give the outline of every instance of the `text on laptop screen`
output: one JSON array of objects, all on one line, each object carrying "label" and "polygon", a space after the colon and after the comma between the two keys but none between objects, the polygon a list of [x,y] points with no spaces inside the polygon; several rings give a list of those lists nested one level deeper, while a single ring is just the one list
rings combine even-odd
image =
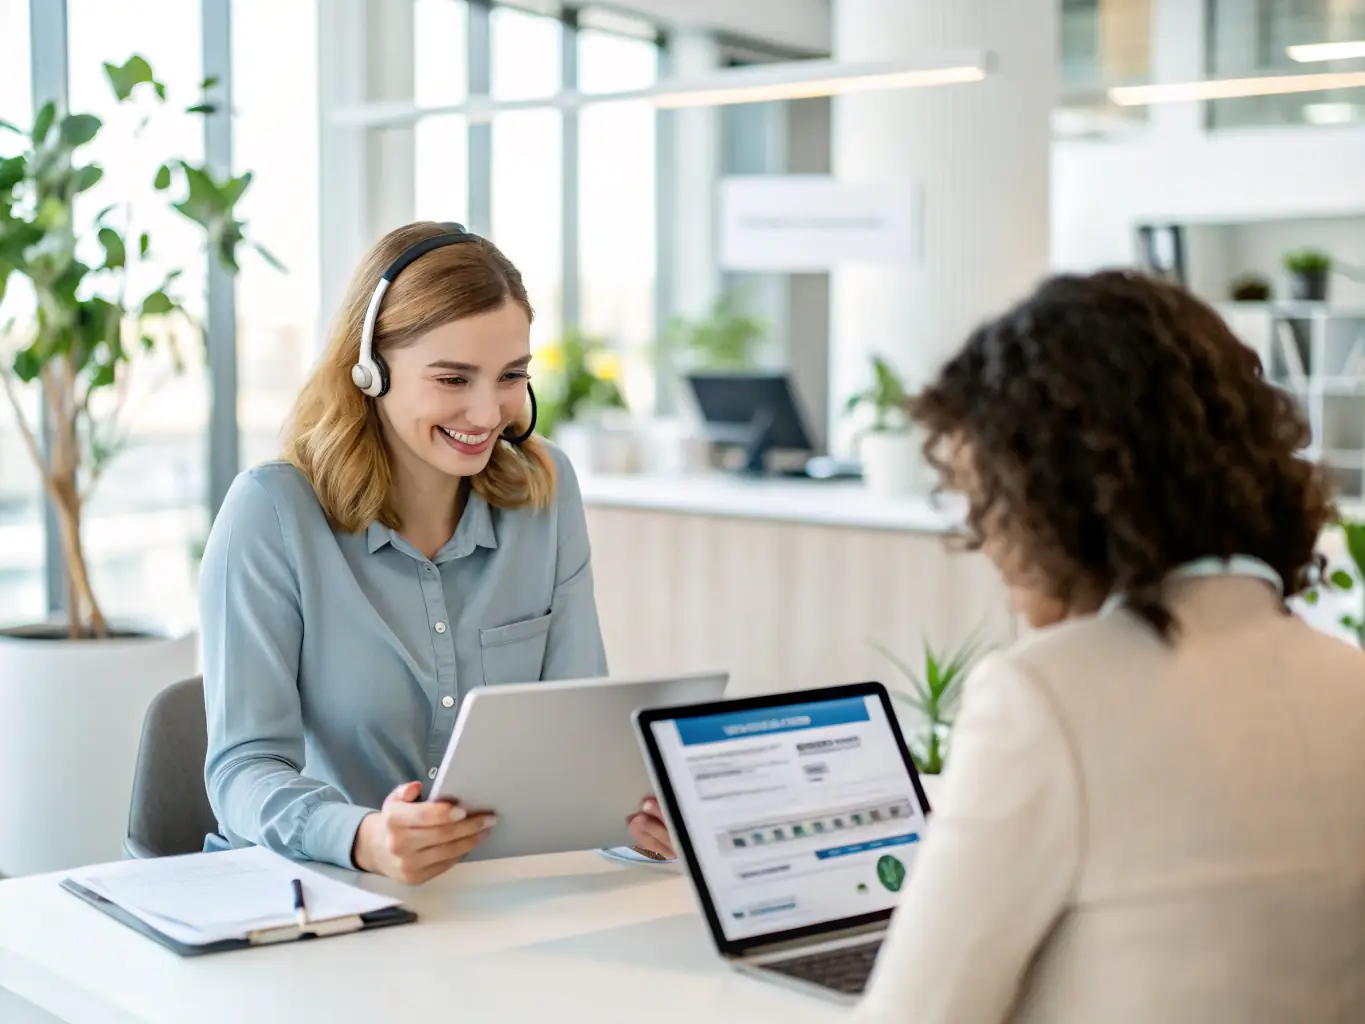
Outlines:
[{"label": "text on laptop screen", "polygon": [[651,726],[674,790],[678,809],[727,939],[734,941],[894,908],[926,823],[880,699],[862,696],[654,722]]}]

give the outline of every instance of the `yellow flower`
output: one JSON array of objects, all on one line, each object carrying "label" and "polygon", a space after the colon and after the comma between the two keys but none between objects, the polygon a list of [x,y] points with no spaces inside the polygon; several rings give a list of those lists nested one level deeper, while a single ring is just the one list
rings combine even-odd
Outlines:
[{"label": "yellow flower", "polygon": [[563,349],[557,345],[547,345],[535,351],[534,356],[537,361],[550,370],[562,370],[564,366]]},{"label": "yellow flower", "polygon": [[589,360],[589,369],[597,379],[609,382],[619,382],[622,376],[623,367],[620,355],[612,352],[597,352]]}]

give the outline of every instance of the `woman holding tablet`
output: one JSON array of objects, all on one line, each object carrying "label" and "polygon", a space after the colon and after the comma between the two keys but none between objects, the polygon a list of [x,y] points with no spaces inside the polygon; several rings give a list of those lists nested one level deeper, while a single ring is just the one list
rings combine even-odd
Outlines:
[{"label": "woman holding tablet", "polygon": [[[496,820],[447,803],[417,802],[445,750],[464,693],[487,684],[606,675],[607,667],[594,598],[586,522],[574,473],[562,454],[534,435],[535,401],[529,381],[531,307],[518,270],[490,243],[456,225],[417,223],[392,231],[374,247],[353,277],[328,346],[296,403],[281,460],[250,469],[233,483],[213,527],[203,559],[201,605],[209,747],[205,782],[222,831],[209,846],[261,844],[286,855],[384,874],[413,884],[437,876],[468,853]],[[631,827],[646,849],[669,854],[656,815],[642,811]]]},{"label": "woman holding tablet", "polygon": [[1365,1021],[1365,654],[1291,616],[1285,602],[1311,581],[1319,532],[1335,515],[1327,473],[1301,455],[1310,431],[1292,396],[1264,379],[1259,361],[1214,310],[1177,286],[1130,272],[1051,279],[1015,308],[977,330],[912,405],[930,454],[968,499],[970,535],[995,563],[1034,632],[983,660],[968,679],[935,814],[876,963],[859,1019],[885,1024]]}]

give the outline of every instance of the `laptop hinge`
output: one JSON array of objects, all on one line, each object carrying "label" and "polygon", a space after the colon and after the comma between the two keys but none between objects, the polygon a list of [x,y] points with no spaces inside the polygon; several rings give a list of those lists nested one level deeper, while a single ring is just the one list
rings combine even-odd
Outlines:
[{"label": "laptop hinge", "polygon": [[813,947],[864,937],[875,937],[884,933],[888,925],[888,921],[879,921],[859,926],[831,931],[827,933],[812,935],[799,939],[771,943],[756,947],[735,956],[734,959],[750,959],[760,957],[764,958],[791,951],[809,950]]}]

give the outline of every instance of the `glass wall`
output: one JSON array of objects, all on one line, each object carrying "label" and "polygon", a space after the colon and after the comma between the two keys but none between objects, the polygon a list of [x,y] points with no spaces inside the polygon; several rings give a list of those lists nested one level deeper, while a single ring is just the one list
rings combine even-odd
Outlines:
[{"label": "glass wall", "polygon": [[[1332,60],[1302,59],[1323,55],[1297,49],[1306,45],[1365,41],[1365,0],[1209,0],[1208,71],[1212,77],[1233,77],[1365,70],[1365,47],[1356,47],[1353,57]],[[1218,100],[1208,104],[1210,127],[1219,128],[1272,125],[1358,125],[1365,120],[1365,101],[1359,89]]]},{"label": "glass wall", "polygon": [[287,5],[265,0],[232,0],[234,161],[238,173],[249,169],[255,177],[239,208],[253,239],[266,247],[287,269],[282,273],[253,251],[242,254],[237,285],[238,413],[241,465],[245,467],[278,456],[281,429],[318,350],[320,330],[318,264],[318,73],[316,0],[292,0]]},{"label": "glass wall", "polygon": [[[6,400],[0,397],[0,625],[40,618],[45,608],[42,517],[42,482]],[[28,0],[0,0],[0,88],[0,119],[26,130],[32,123],[31,72],[29,50]],[[17,279],[11,279],[8,294],[0,306],[0,351],[7,355],[12,351],[12,340],[3,334],[5,324],[29,306],[30,294]],[[24,148],[24,139],[0,130],[0,156],[13,155]],[[37,399],[31,390],[23,395],[26,422],[36,423]]]},{"label": "glass wall", "polygon": [[[151,238],[150,258],[137,279],[149,288],[174,269],[184,270],[173,287],[193,317],[203,322],[206,269],[202,232],[168,207],[166,196],[152,188],[157,166],[168,157],[203,159],[202,119],[183,111],[198,100],[202,73],[199,5],[178,0],[140,0],[136,19],[124,7],[101,0],[68,0],[70,106],[102,117],[106,127],[88,152],[106,168],[102,179],[77,206],[78,219],[114,203],[110,217],[134,237],[146,230]],[[206,434],[208,395],[202,334],[188,319],[167,330],[153,355],[136,358],[116,430],[123,444],[85,506],[84,537],[94,585],[108,615],[166,620],[194,607],[193,563],[196,545],[206,530]],[[117,104],[105,78],[102,62],[122,63],[135,53],[144,56],[169,93],[164,107],[144,87],[130,104]],[[112,394],[103,414],[113,416],[117,400]]]},{"label": "glass wall", "polygon": [[[461,103],[467,96],[468,10],[464,0],[415,0],[414,75],[415,102],[423,106]],[[420,120],[415,127],[415,218],[442,221],[457,221],[468,225],[468,128],[466,119],[458,115],[437,115]]]},{"label": "glass wall", "polygon": [[[521,271],[537,316],[531,333],[534,347],[555,339],[562,329],[563,193],[563,116],[553,108],[500,113],[493,122],[491,238]],[[560,91],[563,26],[558,20],[505,7],[494,7],[491,16],[492,56],[492,96],[503,100],[548,97]]]},{"label": "glass wall", "polygon": [[1152,0],[1061,0],[1059,53],[1062,96],[1054,121],[1060,134],[1073,135],[1102,134],[1144,122],[1146,118],[1145,107],[1119,107],[1109,102],[1106,90],[1112,86],[1149,81],[1151,73]]},{"label": "glass wall", "polygon": [[[647,100],[585,106],[580,115],[578,197],[579,206],[580,320],[585,333],[602,336],[626,358],[626,386],[633,404],[647,407],[652,400],[653,375],[650,347],[654,339],[654,297],[656,262],[656,110]],[[580,88],[587,93],[614,92],[647,87],[657,81],[659,47],[651,40],[587,29],[579,32],[577,49]]]}]

